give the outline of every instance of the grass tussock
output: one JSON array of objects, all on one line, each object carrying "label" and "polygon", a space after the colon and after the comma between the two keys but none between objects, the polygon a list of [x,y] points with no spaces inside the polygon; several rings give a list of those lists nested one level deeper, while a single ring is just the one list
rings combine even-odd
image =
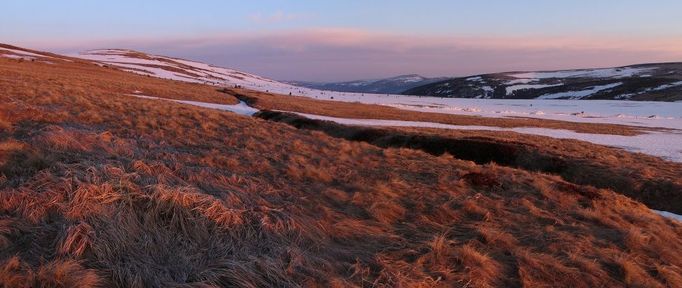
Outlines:
[{"label": "grass tussock", "polygon": [[15,256],[7,260],[0,264],[0,282],[5,287],[82,287],[86,288],[101,287],[103,283],[99,275],[94,270],[82,268],[82,265],[75,261],[60,261],[58,260],[43,264],[36,269],[27,264],[22,262],[20,258]]},{"label": "grass tussock", "polygon": [[89,224],[85,223],[81,223],[67,228],[65,237],[61,240],[59,246],[58,244],[57,252],[62,255],[72,255],[76,257],[80,257],[87,249],[91,247],[96,235],[94,230]]},{"label": "grass tussock", "polygon": [[[170,98],[183,95],[192,100],[212,100],[207,87],[141,77],[80,62],[70,62],[51,65],[0,59],[0,113],[8,128],[0,132],[0,281],[6,287],[237,287],[554,287],[679,286],[682,266],[682,225],[653,214],[647,207],[612,190],[587,187],[532,170],[457,159],[450,154],[433,154],[408,147],[383,147],[330,137],[324,133],[295,129],[287,125],[174,103],[122,97],[117,94],[132,89],[146,89]],[[646,177],[661,177],[659,168],[652,164]]]}]

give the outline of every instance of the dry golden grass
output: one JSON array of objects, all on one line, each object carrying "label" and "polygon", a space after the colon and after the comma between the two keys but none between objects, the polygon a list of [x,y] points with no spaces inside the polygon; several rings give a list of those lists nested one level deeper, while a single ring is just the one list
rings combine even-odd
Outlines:
[{"label": "dry golden grass", "polygon": [[646,206],[612,191],[570,184],[554,176],[491,164],[480,165],[445,154],[438,156],[407,148],[381,148],[368,144],[337,139],[315,131],[298,130],[288,125],[175,103],[120,97],[133,89],[148,90],[155,96],[228,103],[234,101],[223,94],[210,94],[211,87],[141,77],[78,62],[44,64],[0,59],[0,119],[5,123],[0,133],[0,282],[6,287],[431,287],[561,287],[678,286],[682,272],[682,225],[653,214]]}]

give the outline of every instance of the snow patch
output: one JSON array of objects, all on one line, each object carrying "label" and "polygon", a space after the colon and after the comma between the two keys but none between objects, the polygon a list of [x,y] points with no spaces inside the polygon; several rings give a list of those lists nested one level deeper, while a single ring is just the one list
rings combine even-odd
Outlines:
[{"label": "snow patch", "polygon": [[6,48],[0,47],[0,54],[4,54],[3,57],[5,57],[9,54],[3,53],[2,52],[6,51],[11,52],[11,53],[16,55],[25,56],[29,58],[53,58],[51,57],[34,53],[26,51],[8,48]]},{"label": "snow patch", "polygon": [[581,99],[585,97],[589,96],[601,91],[613,88],[619,86],[623,84],[622,82],[617,82],[619,83],[615,83],[604,85],[598,86],[594,86],[589,89],[578,91],[571,91],[549,94],[544,94],[536,98],[538,99],[561,99],[565,98],[572,99]]},{"label": "snow patch", "polygon": [[506,82],[505,84],[508,85],[525,84],[526,84],[537,81],[535,80],[537,79],[514,79],[516,80],[511,80]]},{"label": "snow patch", "polygon": [[241,101],[237,104],[232,105],[211,103],[194,101],[172,99],[164,98],[142,95],[129,94],[127,95],[139,98],[155,100],[159,100],[170,101],[178,103],[191,105],[200,107],[220,110],[233,112],[242,115],[251,116],[259,111],[258,109],[248,106],[245,102]]},{"label": "snow patch", "polygon": [[29,60],[34,60],[37,58],[30,56],[25,56],[10,54],[0,54],[0,57],[12,59],[19,60],[24,60],[31,61]]},{"label": "snow patch", "polygon": [[419,82],[424,80],[426,79],[422,77],[417,75],[413,75],[409,76],[401,76],[389,79],[390,80],[401,81],[405,83],[414,83]]},{"label": "snow patch", "polygon": [[655,92],[660,91],[679,86],[682,86],[682,81],[677,81],[679,82],[675,82],[667,84],[662,85],[657,87],[649,88],[643,90],[635,93],[629,93],[616,96],[615,99],[623,100],[625,99],[629,100],[630,99],[634,96],[645,94],[651,92]]},{"label": "snow patch", "polygon": [[621,68],[589,69],[577,70],[555,71],[541,72],[532,72],[508,74],[510,76],[515,78],[530,79],[566,78],[619,78],[630,77],[644,73],[646,73],[656,68],[649,67],[643,68],[625,67]]},{"label": "snow patch", "polygon": [[654,88],[647,89],[644,91],[648,92],[659,91],[664,90],[675,87],[680,86],[682,86],[682,81],[677,81],[679,82],[675,82],[659,86]]},{"label": "snow patch", "polygon": [[672,219],[679,221],[682,221],[682,215],[680,215],[665,211],[655,210],[652,209],[652,211],[664,217]]},{"label": "snow patch", "polygon": [[516,85],[505,87],[506,91],[506,95],[512,95],[515,91],[527,89],[538,89],[550,87],[554,87],[564,85],[562,84],[525,84],[523,85]]}]

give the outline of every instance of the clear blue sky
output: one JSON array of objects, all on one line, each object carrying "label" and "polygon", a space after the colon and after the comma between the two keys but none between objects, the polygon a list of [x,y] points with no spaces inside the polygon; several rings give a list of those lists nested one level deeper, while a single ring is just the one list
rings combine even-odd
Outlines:
[{"label": "clear blue sky", "polygon": [[[545,37],[574,38],[578,37],[594,39],[607,38],[633,42],[682,39],[682,0],[639,1],[631,0],[593,0],[457,1],[426,0],[418,1],[359,1],[355,0],[333,1],[135,1],[128,0],[110,1],[63,0],[55,1],[10,0],[3,3],[0,21],[0,42],[56,50],[88,48],[103,45],[127,44],[139,48],[145,48],[215,61],[225,65],[233,65],[283,79],[283,68],[250,65],[242,60],[219,59],[214,50],[204,53],[173,49],[171,42],[165,47],[157,42],[166,39],[177,41],[196,38],[222,38],[221,45],[226,45],[232,56],[240,51],[223,39],[230,35],[272,35],[319,29],[344,29],[400,37],[431,37],[444,39],[472,37],[496,38],[519,37],[538,39]],[[374,71],[368,75],[357,73],[359,77],[386,76],[390,74],[419,72],[429,74],[450,73],[443,69],[435,69],[431,72],[423,66],[410,71],[408,67]],[[331,53],[338,58],[343,58],[343,49],[336,47],[326,52],[315,50],[316,60]],[[344,67],[337,76],[330,74],[322,78],[352,78],[353,72]],[[291,56],[280,49],[276,51],[259,51],[277,62],[277,55]],[[472,65],[469,70],[453,70],[451,74],[472,73],[494,68],[477,69]],[[351,57],[358,49],[348,49],[347,56]],[[451,65],[457,65],[457,59],[445,59]],[[308,70],[300,76],[320,74]],[[152,39],[156,42],[154,46],[143,42]],[[651,55],[651,60],[658,60],[662,55]],[[256,62],[264,55],[253,55]],[[515,67],[510,65],[501,65],[500,69]],[[306,58],[295,57],[296,61],[306,61]],[[664,46],[668,44],[654,44],[649,46]],[[645,51],[635,53],[641,57]],[[534,65],[520,65],[526,68]]]}]

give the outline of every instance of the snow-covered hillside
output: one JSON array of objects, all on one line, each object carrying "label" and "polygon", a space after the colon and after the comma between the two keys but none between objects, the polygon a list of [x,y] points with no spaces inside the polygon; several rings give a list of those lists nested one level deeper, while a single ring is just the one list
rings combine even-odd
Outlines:
[{"label": "snow-covered hillside", "polygon": [[261,91],[272,91],[280,93],[295,91],[297,87],[255,75],[231,69],[218,67],[199,62],[163,56],[147,54],[131,50],[121,49],[103,49],[99,50],[92,50],[71,56],[117,67],[130,72],[162,78],[188,82],[225,86],[240,86]]},{"label": "snow-covered hillside", "polygon": [[490,74],[468,77],[454,78],[439,82],[413,88],[402,93],[408,95],[433,96],[455,98],[512,99],[567,99],[640,100],[674,101],[682,100],[682,63],[661,63],[612,68],[532,72],[513,72]]},{"label": "snow-covered hillside", "polygon": [[[0,57],[18,60],[31,61],[37,61],[47,63],[51,63],[49,59],[55,59],[55,57],[50,55],[42,54],[35,52],[30,51],[26,49],[21,48],[3,44],[0,44]],[[64,60],[63,58],[59,60]]]}]

